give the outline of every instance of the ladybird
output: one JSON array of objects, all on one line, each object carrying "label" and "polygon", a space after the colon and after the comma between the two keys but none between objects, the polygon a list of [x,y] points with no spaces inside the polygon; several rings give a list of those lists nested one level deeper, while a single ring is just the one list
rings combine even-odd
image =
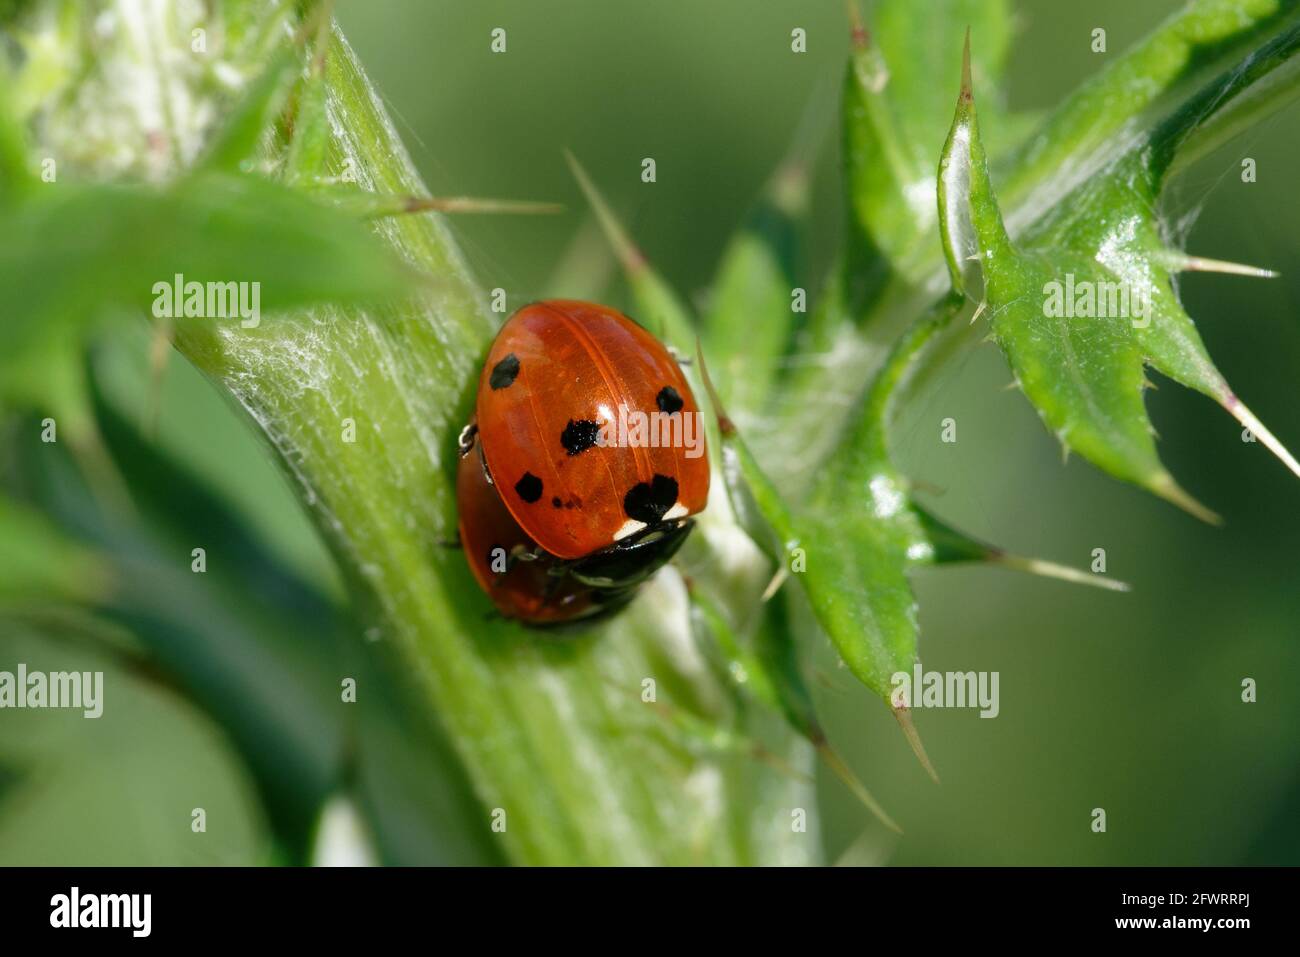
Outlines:
[{"label": "ladybird", "polygon": [[457,486],[461,541],[476,579],[502,614],[539,625],[606,613],[622,606],[681,546],[707,502],[710,473],[701,415],[687,380],[666,347],[631,319],[608,307],[569,299],[528,304],[509,318],[493,342],[480,375],[474,417],[462,433]]}]

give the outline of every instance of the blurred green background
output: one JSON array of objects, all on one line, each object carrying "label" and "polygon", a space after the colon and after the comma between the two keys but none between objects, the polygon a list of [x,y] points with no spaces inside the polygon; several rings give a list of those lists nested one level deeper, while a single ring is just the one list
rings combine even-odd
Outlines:
[{"label": "blurred green background", "polygon": [[[990,721],[971,711],[919,712],[918,724],[944,782],[936,787],[923,775],[886,710],[819,650],[819,702],[832,739],[906,831],[886,858],[896,864],[1300,864],[1300,590],[1295,543],[1300,534],[1300,484],[1210,401],[1171,385],[1148,397],[1164,459],[1187,489],[1227,519],[1214,529],[1075,460],[1063,466],[1058,445],[1020,394],[1003,390],[1010,377],[995,348],[963,353],[904,414],[896,443],[905,472],[935,488],[926,501],[958,526],[1010,549],[1086,566],[1094,548],[1106,548],[1109,573],[1134,585],[1127,596],[979,568],[920,574],[921,657],[927,669],[1000,671],[1001,715]],[[675,0],[565,4],[343,0],[339,22],[381,91],[432,194],[562,200],[568,211],[555,217],[458,217],[454,226],[483,286],[506,288],[512,305],[557,293],[627,302],[562,158],[565,147],[577,153],[653,262],[690,299],[701,301],[723,245],[800,129],[821,139],[803,279],[817,291],[842,230],[836,105],[849,42],[841,0]],[[1176,188],[1170,210],[1178,218],[1199,214],[1186,240],[1191,252],[1275,268],[1280,280],[1195,276],[1183,283],[1184,298],[1223,374],[1284,443],[1300,447],[1296,385],[1300,362],[1300,212],[1294,176],[1300,109],[1292,106],[1195,167]],[[159,427],[160,444],[213,488],[218,502],[308,581],[333,581],[337,574],[286,484],[238,414],[179,359],[167,368]],[[169,705],[148,685],[135,714],[117,714],[122,758],[100,750],[94,783],[105,821],[115,820],[112,802],[149,814],[139,780],[171,770],[179,788],[202,781],[210,819],[239,821],[238,828],[214,835],[211,862],[274,860],[249,782],[212,723],[196,716],[170,723],[171,742],[141,757],[131,746]],[[1045,109],[1178,6],[1171,2],[1025,0],[1010,61],[1009,103],[1016,110]],[[0,863],[115,863],[150,851],[116,846],[110,827],[39,827],[41,795],[0,775]],[[455,818],[431,832],[359,761],[357,794],[396,823],[379,840],[391,860],[481,860],[488,851],[455,847]],[[111,402],[128,417],[142,415],[147,343],[113,342],[96,360]],[[827,858],[837,859],[867,826],[863,809],[828,775],[821,786]],[[372,763],[406,766],[420,742],[396,741]],[[321,624],[322,655],[347,655],[336,624]],[[490,54],[489,30],[507,28],[509,55]],[[1111,54],[1090,53],[1089,32],[1106,27]],[[808,54],[790,53],[791,27],[808,30]],[[397,718],[375,714],[392,739],[410,738]],[[1257,159],[1258,183],[1240,183],[1241,157]],[[940,443],[940,420],[957,419],[958,442]],[[1258,681],[1258,703],[1240,702],[1242,678]],[[640,182],[640,160],[656,159],[657,183]],[[1107,834],[1089,830],[1094,807],[1107,809]],[[303,728],[304,735],[349,733],[337,728]],[[956,67],[934,83],[956,88]],[[439,751],[424,748],[434,776]]]}]

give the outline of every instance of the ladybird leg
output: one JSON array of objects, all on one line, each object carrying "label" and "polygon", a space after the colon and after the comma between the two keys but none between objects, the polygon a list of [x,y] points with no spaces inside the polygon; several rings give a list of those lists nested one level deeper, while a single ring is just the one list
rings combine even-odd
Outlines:
[{"label": "ladybird leg", "polygon": [[514,546],[511,550],[508,560],[508,564],[515,561],[535,561],[542,557],[542,553],[539,549],[535,547],[531,549],[521,544]]},{"label": "ladybird leg", "polygon": [[508,575],[516,566],[518,562],[535,560],[538,556],[535,552],[528,550],[523,544],[517,544],[505,556],[505,567],[503,571],[497,573],[493,579],[492,588],[499,587]]},{"label": "ladybird leg", "polygon": [[482,445],[482,443],[477,443],[479,455],[480,463],[485,481],[490,487],[495,485],[488,467]]},{"label": "ladybird leg", "polygon": [[463,427],[458,437],[458,450],[459,456],[463,458],[470,453],[473,449],[478,431],[478,427],[476,423],[472,422]]},{"label": "ladybird leg", "polygon": [[567,576],[567,567],[560,565],[549,569],[548,578],[543,590],[543,603],[550,605]]},{"label": "ladybird leg", "polygon": [[535,561],[541,558],[543,553],[537,548],[529,548],[521,544],[517,544],[507,553],[505,570],[497,574],[494,580],[494,587],[500,584],[504,579],[516,566],[520,562],[526,562]]},{"label": "ladybird leg", "polygon": [[669,344],[666,348],[671,358],[680,366],[688,366],[692,364],[693,359],[680,353],[673,347]]}]

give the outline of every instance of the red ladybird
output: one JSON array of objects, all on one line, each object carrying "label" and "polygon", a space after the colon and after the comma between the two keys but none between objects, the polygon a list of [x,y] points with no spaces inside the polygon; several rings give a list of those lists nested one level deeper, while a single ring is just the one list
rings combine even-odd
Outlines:
[{"label": "red ladybird", "polygon": [[[502,614],[534,622],[561,621],[616,607],[676,552],[691,529],[690,517],[705,508],[710,480],[703,425],[693,394],[675,359],[652,335],[615,310],[583,301],[553,300],[526,305],[508,320],[492,345],[480,377],[475,420],[463,432],[458,486],[461,537],[476,578]],[[503,570],[500,551],[489,555],[484,545],[504,547],[511,556]]]}]

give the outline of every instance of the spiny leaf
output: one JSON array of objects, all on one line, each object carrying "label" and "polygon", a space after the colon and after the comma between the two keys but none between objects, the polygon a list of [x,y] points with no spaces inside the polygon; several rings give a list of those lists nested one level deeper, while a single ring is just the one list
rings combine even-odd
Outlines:
[{"label": "spiny leaf", "polygon": [[[766,475],[714,393],[702,354],[698,361],[719,421],[723,475],[733,508],[750,534],[782,568],[796,559],[803,565],[789,576],[804,589],[815,616],[852,674],[880,697],[890,703],[893,674],[910,671],[918,651],[915,603],[907,575],[913,566],[958,560],[983,560],[1040,572],[1044,566],[1007,556],[944,525],[910,503],[908,485],[889,461],[886,434],[892,404],[923,346],[963,308],[961,299],[951,295],[902,338],[871,387],[854,423],[817,478],[806,501],[797,510],[790,507]],[[903,725],[912,741],[915,730]]]},{"label": "spiny leaf", "polygon": [[1181,489],[1160,462],[1143,399],[1146,364],[1213,398],[1256,433],[1298,475],[1300,466],[1237,398],[1212,363],[1192,321],[1179,304],[1171,272],[1190,261],[1167,246],[1157,211],[1161,189],[1181,147],[1220,111],[1230,111],[1239,93],[1289,60],[1300,45],[1299,26],[1285,32],[1235,70],[1212,82],[1147,138],[1071,194],[1013,244],[1007,232],[990,181],[967,66],[940,172],[940,197],[945,251],[955,290],[966,289],[968,262],[978,262],[984,311],[1023,391],[1061,442],[1112,475],[1133,482],[1208,521],[1218,518]]},{"label": "spiny leaf", "polygon": [[[1001,180],[1009,222],[1018,230],[1041,215],[1077,185],[1124,151],[1132,140],[1123,131],[1143,124],[1142,114],[1158,115],[1194,75],[1222,68],[1291,23],[1300,0],[1192,0],[1129,49],[1108,59],[1101,71],[1048,113],[1030,136],[1025,137],[1025,116],[998,118],[996,143],[1019,144],[1011,154],[989,150],[1006,174]],[[849,240],[798,338],[803,355],[768,410],[780,423],[775,435],[798,435],[801,462],[819,462],[826,456],[855,396],[844,383],[864,383],[887,352],[887,344],[901,329],[892,321],[897,315],[915,316],[924,304],[914,302],[913,280],[895,270],[858,216],[852,216]],[[975,23],[982,51],[999,49],[1002,29],[973,17],[954,23],[932,22],[930,18],[915,18],[913,4],[899,3],[902,17],[913,16],[915,27],[943,35],[951,58],[956,30]],[[942,66],[920,76],[933,92],[942,90]],[[986,113],[993,102],[980,85],[988,70],[976,69],[973,79]],[[776,473],[783,488],[801,492],[799,474]],[[794,455],[793,450],[783,448],[771,464],[777,470]],[[807,413],[815,397],[831,397],[828,403],[818,403],[816,418]],[[883,219],[881,236],[898,227],[892,219]],[[865,29],[858,31],[858,47],[868,38]],[[890,81],[887,97],[901,85]],[[937,120],[935,137],[947,122]]]},{"label": "spiny leaf", "polygon": [[941,147],[949,105],[934,77],[957,58],[963,29],[973,24],[985,40],[977,70],[983,90],[992,98],[1001,70],[1010,34],[1008,5],[1002,0],[941,0],[927,5],[923,17],[910,0],[884,0],[872,8],[872,33],[856,22],[848,73],[845,81],[843,117],[848,196],[857,226],[873,247],[881,250],[893,268],[911,281],[920,281],[930,269],[931,236],[935,221],[933,158]]}]

